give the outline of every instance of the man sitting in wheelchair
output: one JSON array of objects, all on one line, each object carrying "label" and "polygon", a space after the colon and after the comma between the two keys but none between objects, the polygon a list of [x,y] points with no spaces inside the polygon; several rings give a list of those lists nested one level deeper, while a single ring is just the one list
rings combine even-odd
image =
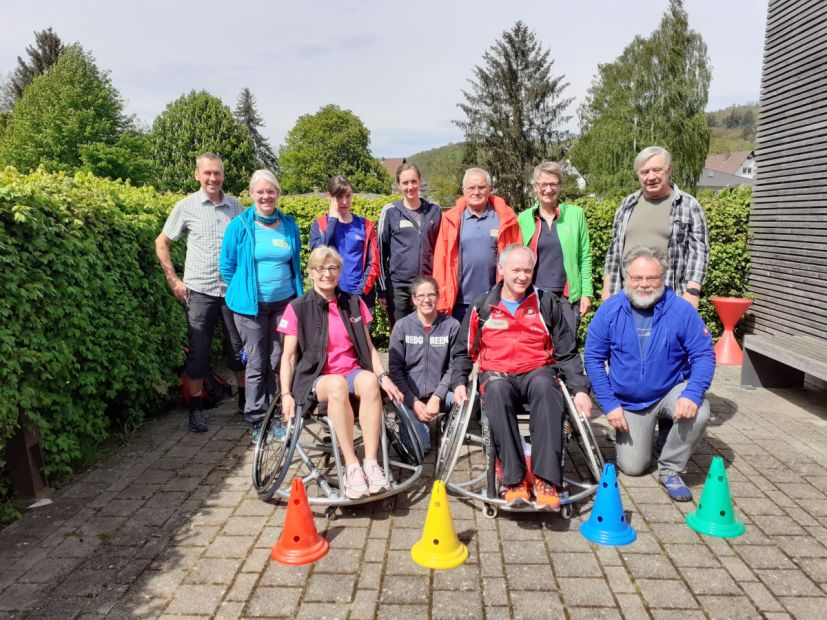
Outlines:
[{"label": "man sitting in wheelchair", "polygon": [[[280,380],[283,416],[288,419],[294,416],[297,404],[304,406],[314,392],[318,402],[327,404],[327,415],[332,422],[347,467],[344,485],[345,497],[352,499],[379,492],[388,487],[388,480],[377,459],[383,422],[380,387],[393,399],[402,400],[403,396],[383,369],[382,363],[369,335],[368,326],[372,317],[361,296],[345,293],[338,288],[339,276],[343,262],[337,250],[321,245],[310,253],[307,269],[314,288],[289,304],[277,329],[285,335],[280,371]],[[354,394],[359,400],[359,418],[364,446],[364,464],[360,467],[354,446],[354,415],[349,396]]]},{"label": "man sitting in wheelchair", "polygon": [[[565,403],[557,382],[559,376],[574,395],[575,408],[589,418],[592,404],[587,392],[589,387],[576,346],[576,339],[562,313],[559,299],[553,294],[537,290],[531,285],[536,257],[529,247],[514,243],[504,249],[498,260],[498,277],[502,280],[489,291],[473,301],[463,321],[453,356],[454,369],[453,382],[456,402],[462,404],[467,398],[466,384],[472,368],[472,362],[477,362],[482,409],[490,424],[493,443],[503,468],[504,500],[510,503],[531,501],[532,491],[537,505],[559,508],[562,477],[563,427]],[[529,407],[532,450],[532,468],[535,481],[533,490],[529,486],[521,436],[516,415],[525,403]]]}]

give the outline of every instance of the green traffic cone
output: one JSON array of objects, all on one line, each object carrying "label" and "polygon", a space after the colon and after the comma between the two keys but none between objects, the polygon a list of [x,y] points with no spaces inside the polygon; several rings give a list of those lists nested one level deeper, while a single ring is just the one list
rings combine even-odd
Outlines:
[{"label": "green traffic cone", "polygon": [[729,538],[739,536],[745,532],[745,525],[735,518],[723,457],[715,456],[712,461],[697,510],[687,515],[686,520],[689,527],[698,533],[710,536]]}]

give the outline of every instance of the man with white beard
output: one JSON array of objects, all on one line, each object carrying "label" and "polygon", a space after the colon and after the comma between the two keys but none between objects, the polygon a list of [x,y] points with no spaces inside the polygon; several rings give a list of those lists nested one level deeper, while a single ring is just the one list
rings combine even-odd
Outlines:
[{"label": "man with white beard", "polygon": [[585,365],[596,399],[616,433],[617,465],[624,474],[635,476],[643,474],[648,468],[654,427],[657,418],[666,418],[674,421],[658,460],[658,477],[674,501],[689,501],[693,497],[680,476],[703,435],[709,416],[709,406],[705,396],[714,375],[715,356],[709,331],[693,306],[664,284],[664,275],[668,270],[666,255],[662,249],[639,246],[627,251],[623,261],[624,289],[603,302],[589,325],[585,348]]}]

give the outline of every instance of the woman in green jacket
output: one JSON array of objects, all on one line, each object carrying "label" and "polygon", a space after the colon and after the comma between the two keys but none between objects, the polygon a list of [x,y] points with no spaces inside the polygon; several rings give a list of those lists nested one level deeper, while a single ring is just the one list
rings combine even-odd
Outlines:
[{"label": "woman in green jacket", "polygon": [[560,165],[555,162],[543,162],[534,169],[532,183],[538,202],[531,208],[521,213],[518,217],[524,243],[533,250],[537,258],[534,275],[533,284],[537,288],[552,292],[570,302],[563,305],[565,317],[571,329],[576,333],[580,317],[590,309],[593,294],[591,256],[588,227],[583,209],[575,205],[560,202],[559,197],[562,191],[563,175]]}]

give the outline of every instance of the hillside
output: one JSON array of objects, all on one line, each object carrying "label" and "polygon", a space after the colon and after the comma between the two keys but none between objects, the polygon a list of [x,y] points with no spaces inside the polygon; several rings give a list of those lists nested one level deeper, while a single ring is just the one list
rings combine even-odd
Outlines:
[{"label": "hillside", "polygon": [[463,144],[455,143],[414,154],[407,158],[408,161],[417,165],[421,171],[425,188],[425,196],[443,206],[450,206],[461,192],[461,177],[465,167],[463,163]]},{"label": "hillside", "polygon": [[755,149],[757,145],[756,138],[759,110],[759,106],[755,104],[748,104],[744,105],[732,106],[723,109],[706,113],[707,123],[710,129],[710,140],[709,155],[724,153],[728,151],[749,151]]}]

